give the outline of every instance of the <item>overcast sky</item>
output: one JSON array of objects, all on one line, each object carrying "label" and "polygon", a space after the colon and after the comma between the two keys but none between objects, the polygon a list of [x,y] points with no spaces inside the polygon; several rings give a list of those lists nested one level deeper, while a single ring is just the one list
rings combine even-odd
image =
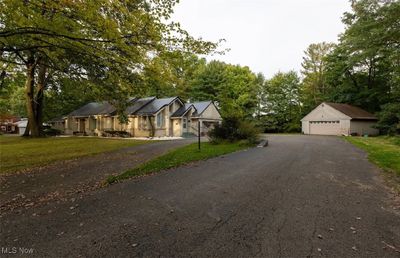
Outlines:
[{"label": "overcast sky", "polygon": [[215,41],[222,38],[227,39],[223,47],[232,49],[223,56],[212,56],[207,59],[217,59],[230,63],[248,66],[255,72],[262,72],[268,77],[279,71],[300,70],[304,50],[310,44],[324,41],[329,42],[337,42],[337,35],[345,30],[341,20],[342,13],[351,9],[348,0],[182,0],[175,8],[174,20],[180,22],[183,28],[187,30],[191,35],[208,40]]}]

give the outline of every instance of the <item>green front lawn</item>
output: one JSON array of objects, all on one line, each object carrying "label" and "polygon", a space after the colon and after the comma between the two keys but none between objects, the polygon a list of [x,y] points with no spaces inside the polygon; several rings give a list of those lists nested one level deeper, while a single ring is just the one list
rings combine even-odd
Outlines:
[{"label": "green front lawn", "polygon": [[198,146],[197,143],[191,144],[174,150],[162,156],[158,157],[143,164],[133,169],[127,171],[119,175],[110,177],[106,180],[109,184],[129,178],[152,173],[167,169],[173,168],[185,164],[195,161],[208,159],[214,157],[222,155],[244,149],[248,148],[250,146],[242,143],[228,143],[212,144],[207,142],[201,144],[201,150],[198,150]]},{"label": "green front lawn", "polygon": [[378,137],[346,137],[345,139],[352,143],[358,147],[366,151],[370,160],[386,171],[388,171],[392,173],[398,177],[400,177],[400,137],[393,137],[382,136]]},{"label": "green front lawn", "polygon": [[91,155],[114,150],[125,147],[148,143],[150,141],[141,141],[125,139],[110,139],[90,137],[57,137],[33,139],[14,136],[0,136],[0,173],[9,173],[18,171],[24,169],[45,165],[55,161],[71,159],[83,156]]}]

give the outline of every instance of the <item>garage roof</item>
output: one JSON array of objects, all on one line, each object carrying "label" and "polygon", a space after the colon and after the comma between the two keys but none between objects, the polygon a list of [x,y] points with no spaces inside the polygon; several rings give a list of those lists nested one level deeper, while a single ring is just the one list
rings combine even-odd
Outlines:
[{"label": "garage roof", "polygon": [[347,104],[339,103],[335,103],[325,102],[325,104],[326,104],[337,110],[353,119],[358,119],[373,120],[377,120],[377,117],[370,113],[358,107]]}]

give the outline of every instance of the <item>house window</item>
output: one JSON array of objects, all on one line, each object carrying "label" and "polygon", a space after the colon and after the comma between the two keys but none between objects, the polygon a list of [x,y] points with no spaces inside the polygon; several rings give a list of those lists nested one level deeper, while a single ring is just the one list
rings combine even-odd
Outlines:
[{"label": "house window", "polygon": [[185,118],[183,118],[183,128],[186,129],[187,127],[187,119]]},{"label": "house window", "polygon": [[159,112],[156,117],[156,122],[157,128],[162,128],[164,125],[164,119],[163,112]]}]

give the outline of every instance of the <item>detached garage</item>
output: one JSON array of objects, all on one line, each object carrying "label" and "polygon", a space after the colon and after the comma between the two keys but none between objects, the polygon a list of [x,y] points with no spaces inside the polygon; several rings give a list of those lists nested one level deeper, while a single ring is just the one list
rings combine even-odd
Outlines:
[{"label": "detached garage", "polygon": [[324,102],[317,107],[302,119],[302,131],[304,134],[323,135],[375,135],[380,132],[373,127],[378,119],[372,114],[360,108],[346,104],[332,103]]}]

